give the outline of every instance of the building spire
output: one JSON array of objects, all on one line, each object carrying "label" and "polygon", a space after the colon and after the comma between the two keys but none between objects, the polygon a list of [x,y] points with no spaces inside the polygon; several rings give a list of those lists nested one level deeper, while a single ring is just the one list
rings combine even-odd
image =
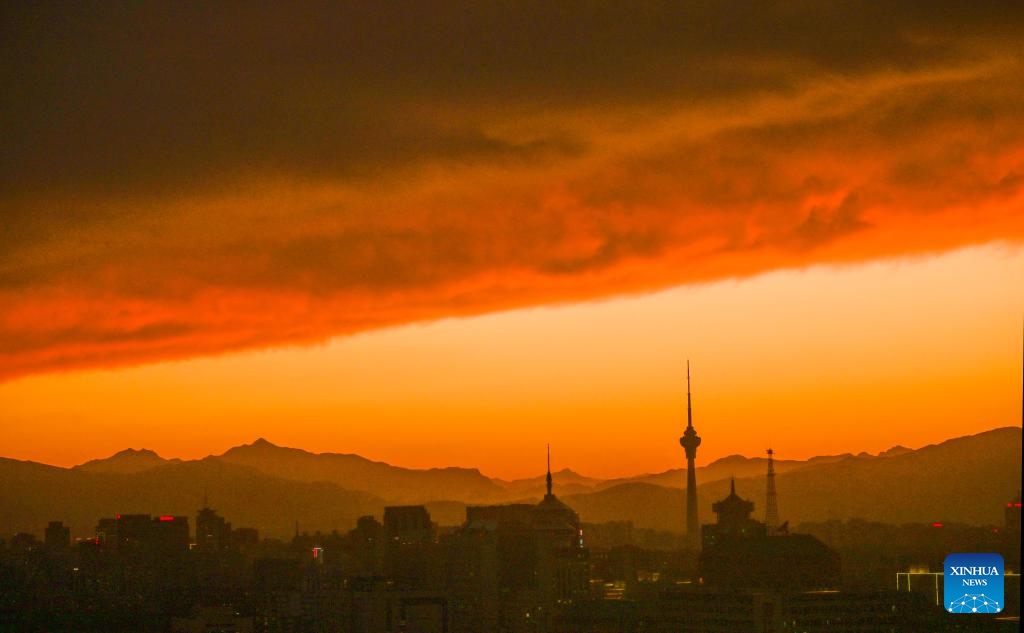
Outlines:
[{"label": "building spire", "polygon": [[550,461],[550,443],[547,446],[547,465],[546,484],[547,496],[552,496],[552,479]]}]

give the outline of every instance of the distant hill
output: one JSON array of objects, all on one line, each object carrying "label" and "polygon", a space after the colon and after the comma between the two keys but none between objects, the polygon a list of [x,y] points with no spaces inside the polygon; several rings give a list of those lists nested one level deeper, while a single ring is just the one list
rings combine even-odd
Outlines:
[{"label": "distant hill", "polygon": [[[807,521],[858,518],[895,524],[936,521],[1002,525],[1004,505],[1021,487],[1021,428],[1009,427],[955,439],[916,450],[891,450],[876,456],[864,454],[812,459],[777,468],[776,487],[781,520],[789,520],[791,524]],[[631,520],[639,527],[680,531],[683,521],[683,492],[676,487],[659,486],[646,483],[660,476],[649,476],[630,482],[616,484],[598,492],[572,496],[567,502],[577,509],[584,521]],[[736,477],[737,494],[755,503],[754,518],[763,521],[766,501],[765,468],[752,470],[746,458],[726,458]],[[715,520],[710,504],[728,495],[729,477],[707,476],[717,471],[709,466],[705,471],[706,481],[698,470],[698,501],[700,522],[707,523]]]},{"label": "distant hill", "polygon": [[1004,504],[1021,489],[1021,429],[1010,427],[954,439],[912,451],[890,453],[879,457],[851,457],[834,463],[808,467],[781,475],[777,479],[780,513],[797,521],[818,521],[833,518],[856,517],[891,523],[942,521],[1002,525]]},{"label": "distant hill", "polygon": [[680,533],[685,525],[684,506],[686,494],[682,490],[638,482],[629,482],[620,484],[592,493],[573,495],[562,498],[565,502],[579,513],[582,521],[589,523],[600,523],[612,521],[632,521],[637,527],[641,527]]},{"label": "distant hill", "polygon": [[90,536],[99,518],[131,513],[186,515],[192,521],[205,496],[218,511],[236,526],[256,527],[266,536],[286,536],[292,533],[296,520],[304,530],[352,529],[358,516],[369,514],[381,515],[385,504],[383,500],[367,493],[350,491],[330,483],[302,483],[269,476],[253,469],[210,459],[172,463],[135,473],[88,472],[80,469],[64,469],[0,458],[0,533],[5,536],[21,531],[40,534],[49,520],[60,520],[71,526],[73,537]]},{"label": "distant hill", "polygon": [[455,499],[473,503],[497,502],[506,496],[505,490],[475,469],[449,468],[418,470],[397,467],[381,462],[372,461],[357,455],[328,453],[316,454],[299,449],[279,447],[261,438],[253,443],[233,448],[214,459],[227,463],[247,466],[269,475],[290,480],[306,482],[330,482],[351,490],[369,492],[383,496],[393,503],[423,503],[427,501]]},{"label": "distant hill", "polygon": [[[606,481],[581,475],[569,469],[552,472],[553,485],[557,488],[560,495],[567,495],[593,491],[604,485]],[[543,496],[546,491],[546,478],[543,474],[536,477],[507,481],[496,479],[492,480],[506,491],[510,497],[526,498]]]},{"label": "distant hill", "polygon": [[171,463],[181,463],[180,459],[166,460],[150,449],[125,449],[108,458],[92,460],[74,467],[74,469],[86,472],[101,473],[111,473],[130,474],[144,471]]},{"label": "distant hill", "polygon": [[[205,498],[236,526],[257,527],[265,536],[288,537],[298,521],[301,531],[351,530],[359,516],[372,514],[380,518],[385,505],[426,504],[436,522],[450,526],[463,520],[466,505],[537,501],[544,494],[544,477],[507,481],[487,478],[476,469],[452,468],[418,470],[398,467],[348,454],[319,454],[275,445],[263,439],[199,460],[165,460],[150,450],[127,450],[68,469],[0,457],[0,538],[22,530],[40,534],[49,520],[61,520],[71,526],[73,536],[89,536],[99,518],[120,513],[177,514],[193,517]],[[942,521],[1001,525],[1003,504],[1021,488],[1021,428],[1010,426],[913,450],[896,447],[877,456],[853,454],[776,462],[780,518],[791,523],[853,518],[893,523]],[[565,469],[553,474],[556,495],[578,511],[585,522],[631,521],[638,527],[679,532],[684,524],[684,471],[676,470],[618,480],[598,480]],[[736,477],[737,493],[755,503],[754,518],[764,518],[766,459],[729,456],[697,470],[700,522],[713,522],[711,503],[727,495],[730,477]]]},{"label": "distant hill", "polygon": [[[696,474],[698,482],[706,483],[734,478],[763,477],[767,470],[767,457],[750,458],[739,455],[731,455],[717,460],[703,467],[697,467]],[[685,488],[686,482],[686,468],[679,468],[656,474],[648,474],[602,482],[596,487],[605,488],[629,482],[647,483],[666,487]],[[818,456],[805,461],[776,459],[774,463],[776,473],[778,474],[809,466],[837,462],[852,456],[849,454],[833,456]]]}]

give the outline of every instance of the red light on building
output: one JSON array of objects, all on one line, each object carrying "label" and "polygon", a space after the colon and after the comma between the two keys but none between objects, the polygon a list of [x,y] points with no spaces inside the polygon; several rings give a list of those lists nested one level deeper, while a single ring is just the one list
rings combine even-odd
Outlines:
[{"label": "red light on building", "polygon": [[939,522],[936,522],[932,524],[932,527],[938,528],[942,528],[943,527],[943,523]]},{"label": "red light on building", "polygon": [[167,515],[163,515],[159,517],[159,521],[164,522],[174,521],[176,517],[168,515]]},{"label": "red light on building", "polygon": [[119,513],[115,515],[116,520],[120,520],[122,517],[123,516]]}]

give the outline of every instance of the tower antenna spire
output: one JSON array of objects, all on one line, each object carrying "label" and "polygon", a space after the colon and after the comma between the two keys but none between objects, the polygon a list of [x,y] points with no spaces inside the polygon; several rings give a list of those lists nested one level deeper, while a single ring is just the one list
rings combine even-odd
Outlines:
[{"label": "tower antenna spire", "polygon": [[547,465],[546,484],[547,496],[552,496],[552,479],[550,461],[550,444],[547,444]]},{"label": "tower antenna spire", "polygon": [[687,428],[693,428],[692,417],[692,403],[690,369],[689,359],[687,359]]},{"label": "tower antenna spire", "polygon": [[687,463],[686,510],[686,527],[687,539],[692,547],[699,546],[699,528],[697,512],[697,489],[695,469],[695,460],[697,449],[701,445],[701,440],[693,426],[692,413],[692,398],[690,380],[690,368],[689,359],[687,359],[687,426],[679,441],[685,452]]}]

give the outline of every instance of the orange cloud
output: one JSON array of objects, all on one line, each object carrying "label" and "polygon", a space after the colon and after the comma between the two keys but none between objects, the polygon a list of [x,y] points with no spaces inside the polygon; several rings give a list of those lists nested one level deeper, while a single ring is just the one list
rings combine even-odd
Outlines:
[{"label": "orange cloud", "polygon": [[[147,52],[137,68],[87,46],[79,60],[18,56],[50,67],[51,89],[19,80],[12,110],[22,114],[22,127],[4,130],[2,214],[7,231],[0,238],[0,380],[48,371],[119,366],[261,347],[315,343],[334,336],[406,322],[608,296],[818,263],[937,251],[996,240],[1024,241],[1024,88],[1008,79],[1024,71],[1014,30],[968,11],[954,20],[903,10],[884,22],[837,7],[779,11],[783,37],[759,29],[752,13],[727,28],[725,7],[674,11],[666,4],[629,26],[610,10],[537,22],[553,29],[587,28],[575,46],[510,29],[493,42],[470,27],[503,30],[509,16],[442,9],[434,16],[439,32],[392,33],[412,16],[386,15],[379,24],[358,8],[345,8],[395,47],[389,50],[339,17],[324,22],[276,15],[285,47],[260,40],[237,60],[191,28],[178,43],[160,25],[187,17],[152,8],[136,18],[158,30],[154,42],[121,33],[112,40],[129,53]],[[268,34],[257,9],[229,28],[214,8],[198,21],[238,45]],[[27,8],[10,47],[39,52],[50,37]],[[113,63],[128,75],[99,76],[79,64]],[[170,63],[186,44],[198,47],[182,71]],[[845,42],[851,20],[864,23],[863,41]],[[62,26],[79,42],[89,25],[72,20]],[[467,51],[452,50],[446,41],[463,35]],[[82,109],[66,110],[56,93]],[[501,67],[502,84],[485,71]],[[424,61],[426,51],[450,66]],[[111,29],[129,17],[114,14]],[[463,71],[478,60],[481,73]]]}]

